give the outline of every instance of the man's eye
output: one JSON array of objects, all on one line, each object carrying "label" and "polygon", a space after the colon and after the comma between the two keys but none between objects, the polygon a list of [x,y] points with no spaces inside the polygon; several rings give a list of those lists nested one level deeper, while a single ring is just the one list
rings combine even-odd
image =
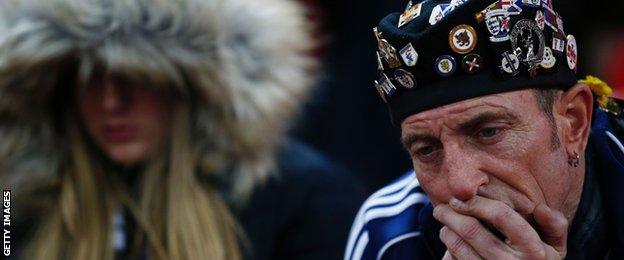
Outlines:
[{"label": "man's eye", "polygon": [[433,146],[427,146],[422,148],[421,148],[416,151],[417,155],[420,156],[427,156],[432,154],[434,150]]},{"label": "man's eye", "polygon": [[497,135],[500,131],[499,129],[493,128],[487,128],[482,130],[478,133],[479,137],[484,138],[491,138]]}]

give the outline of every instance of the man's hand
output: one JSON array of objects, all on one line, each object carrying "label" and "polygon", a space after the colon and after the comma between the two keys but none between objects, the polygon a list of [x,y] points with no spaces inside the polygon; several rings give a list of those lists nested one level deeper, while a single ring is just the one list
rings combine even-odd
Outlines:
[{"label": "man's hand", "polygon": [[[566,248],[568,225],[568,221],[562,213],[552,210],[544,204],[537,206],[533,213],[534,218],[540,229],[542,238],[538,233],[521,215],[502,202],[479,196],[475,197],[465,202],[453,199],[447,204],[438,205],[434,210],[434,217],[444,225],[440,232],[440,239],[448,247],[444,259],[563,259],[566,254]],[[491,224],[506,237],[506,241],[502,241],[483,225],[481,221]]]}]

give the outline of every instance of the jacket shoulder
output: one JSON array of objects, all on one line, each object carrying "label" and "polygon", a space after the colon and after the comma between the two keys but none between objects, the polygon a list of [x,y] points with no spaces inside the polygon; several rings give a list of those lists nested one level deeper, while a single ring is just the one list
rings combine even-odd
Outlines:
[{"label": "jacket shoulder", "polygon": [[429,204],[429,200],[419,184],[413,171],[404,175],[392,183],[384,187],[369,197],[361,207],[352,226],[344,258],[346,260],[394,258],[393,252],[402,251],[400,258],[406,259],[407,255],[414,257],[422,243],[422,228],[417,218],[425,206]]},{"label": "jacket shoulder", "polygon": [[624,111],[620,111],[619,113],[615,113],[601,109],[596,109],[594,113],[590,138],[594,144],[596,150],[602,161],[609,161],[609,164],[619,165],[619,168],[624,169]]},{"label": "jacket shoulder", "polygon": [[354,215],[365,197],[363,188],[358,180],[345,168],[325,156],[314,148],[291,138],[280,147],[277,164],[279,171],[255,191],[250,202],[239,217],[254,250],[252,259],[334,259],[342,254],[350,225]]}]

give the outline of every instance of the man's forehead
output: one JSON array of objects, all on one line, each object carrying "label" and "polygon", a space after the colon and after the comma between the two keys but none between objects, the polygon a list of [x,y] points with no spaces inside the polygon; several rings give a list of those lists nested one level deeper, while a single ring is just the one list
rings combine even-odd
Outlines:
[{"label": "man's forehead", "polygon": [[402,128],[412,128],[437,122],[441,123],[446,122],[461,121],[461,120],[473,117],[481,113],[490,112],[504,112],[513,113],[519,111],[530,109],[531,104],[536,105],[534,101],[535,99],[530,90],[522,90],[511,92],[501,93],[484,96],[466,100],[446,105],[441,107],[428,110],[407,117],[402,123]]}]

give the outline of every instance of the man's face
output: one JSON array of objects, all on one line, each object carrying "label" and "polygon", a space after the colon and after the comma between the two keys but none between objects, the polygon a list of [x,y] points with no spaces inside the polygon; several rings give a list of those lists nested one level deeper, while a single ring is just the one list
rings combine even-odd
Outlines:
[{"label": "man's face", "polygon": [[540,109],[532,90],[517,91],[481,97],[452,104],[413,115],[404,120],[401,126],[402,132],[402,140],[412,159],[417,176],[422,187],[428,194],[434,205],[445,204],[453,197],[465,201],[477,195],[504,202],[522,215],[530,215],[538,204],[545,203],[553,209],[568,213],[570,186],[579,179],[568,172],[567,155],[562,145],[553,146],[553,141],[559,145],[560,129],[554,129],[548,118]]}]

